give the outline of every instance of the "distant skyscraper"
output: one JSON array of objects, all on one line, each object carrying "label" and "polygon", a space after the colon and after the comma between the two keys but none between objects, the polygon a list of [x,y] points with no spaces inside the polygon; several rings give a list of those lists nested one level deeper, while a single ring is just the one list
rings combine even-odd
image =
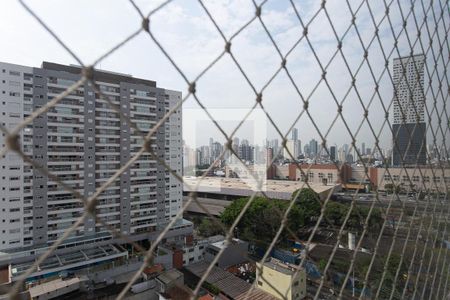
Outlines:
[{"label": "distant skyscraper", "polygon": [[297,128],[293,128],[292,131],[292,140],[297,141],[298,139],[298,130]]},{"label": "distant skyscraper", "polygon": [[331,146],[330,149],[330,159],[331,161],[335,161],[336,157],[336,146]]},{"label": "distant skyscraper", "polygon": [[223,151],[223,145],[221,143],[217,142],[213,142],[212,144],[211,153],[211,160],[215,160],[220,156]]},{"label": "distant skyscraper", "polygon": [[279,143],[278,139],[274,139],[270,142],[272,143],[271,146],[273,150],[273,154],[274,156],[278,156],[279,148]]},{"label": "distant skyscraper", "polygon": [[[284,158],[289,159],[291,159],[291,154],[295,160],[296,159],[297,159],[300,154],[300,147],[299,149],[300,144],[298,140],[288,140],[286,144],[286,148],[284,150]],[[289,154],[290,153],[290,156]]]},{"label": "distant skyscraper", "polygon": [[361,145],[361,155],[366,155],[366,150],[364,141]]},{"label": "distant skyscraper", "polygon": [[348,144],[344,144],[342,147],[345,155],[347,155],[349,151],[349,145]]},{"label": "distant skyscraper", "polygon": [[202,146],[200,147],[201,155],[201,161],[197,162],[198,164],[203,165],[208,165],[212,163],[212,161],[210,151],[210,147],[208,146]]},{"label": "distant skyscraper", "polygon": [[267,165],[268,165],[272,164],[273,156],[273,149],[271,148],[267,148],[266,155],[266,161]]},{"label": "distant skyscraper", "polygon": [[338,161],[341,162],[345,162],[346,160],[346,153],[344,149],[344,147],[341,147],[338,152]]},{"label": "distant skyscraper", "polygon": [[250,145],[248,140],[244,139],[243,139],[239,147],[239,151],[238,153],[241,160],[245,162],[247,161],[252,162],[254,161],[254,147]]},{"label": "distant skyscraper", "polygon": [[311,157],[315,157],[318,153],[318,142],[314,139],[312,139],[309,144],[309,148],[310,154]]},{"label": "distant skyscraper", "polygon": [[393,159],[392,163],[395,167],[401,165],[403,160],[404,165],[426,164],[426,126],[424,118],[424,112],[425,100],[423,84],[425,56],[422,54],[410,56],[394,59],[394,64],[393,68],[394,74],[393,78],[394,82],[393,129]]},{"label": "distant skyscraper", "polygon": [[304,147],[304,153],[305,157],[309,157],[310,155],[310,148],[309,144],[306,144]]},{"label": "distant skyscraper", "polygon": [[346,162],[349,163],[353,163],[353,155],[351,154],[347,154],[346,158]]}]

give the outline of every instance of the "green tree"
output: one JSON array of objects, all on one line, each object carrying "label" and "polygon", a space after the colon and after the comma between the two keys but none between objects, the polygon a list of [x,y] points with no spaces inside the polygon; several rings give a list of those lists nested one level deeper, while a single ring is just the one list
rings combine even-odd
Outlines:
[{"label": "green tree", "polygon": [[304,220],[306,224],[311,224],[315,222],[319,216],[321,212],[321,204],[319,195],[313,190],[309,188],[302,188],[304,189],[297,190],[293,193],[291,199],[295,199],[297,196],[296,202],[297,206],[304,211],[303,212]]},{"label": "green tree", "polygon": [[215,222],[207,218],[203,218],[198,228],[199,234],[205,237],[207,237],[220,234],[224,234],[223,227],[216,223],[221,221],[218,218]]},{"label": "green tree", "polygon": [[[402,291],[402,286],[404,286],[398,282],[394,287],[394,283],[395,275],[398,269],[400,270],[398,279],[401,283],[403,280],[403,274],[406,274],[408,269],[407,265],[404,260],[400,265],[401,258],[400,254],[392,253],[390,257],[387,265],[386,274],[380,292],[380,297],[384,299],[389,297],[393,287],[395,288],[394,295],[394,299],[399,299]],[[377,283],[375,286],[379,285],[382,276],[380,271],[380,273],[375,280]],[[384,265],[386,261],[387,257],[385,257],[380,261]]]},{"label": "green tree", "polygon": [[348,210],[346,205],[337,202],[331,201],[329,201],[326,206],[325,209],[324,216],[325,222],[329,225],[336,226],[340,226],[343,224],[345,216]]},{"label": "green tree", "polygon": [[[324,216],[324,224],[332,226],[342,226],[350,208],[350,205],[340,203],[332,201],[329,201],[326,206]],[[354,206],[346,223],[346,228],[351,230],[362,231],[368,215],[369,213],[369,208],[365,207]],[[377,232],[383,220],[381,210],[377,208],[373,208],[368,221],[368,228],[369,232]]]},{"label": "green tree", "polygon": [[327,260],[323,259],[320,259],[317,265],[320,271],[322,272],[324,271],[327,264]]},{"label": "green tree", "polygon": [[[285,200],[273,199],[269,200],[262,197],[255,197],[238,223],[237,228],[238,233],[241,238],[254,241],[267,242],[271,240],[276,234],[279,229],[286,211],[290,207],[290,202]],[[232,225],[249,200],[248,198],[242,198],[234,201],[227,207],[221,215],[221,219],[224,224],[228,226]],[[287,217],[287,221],[286,225],[290,231],[296,232],[300,227],[304,226],[304,211],[297,205],[293,205]],[[287,237],[288,232],[286,228],[282,231],[281,238]]]},{"label": "green tree", "polygon": [[[222,213],[220,217],[223,223],[229,226],[231,225],[238,216],[240,212],[241,212],[248,201],[248,198],[241,198],[233,201]],[[241,224],[243,220],[243,217],[240,222]]]}]

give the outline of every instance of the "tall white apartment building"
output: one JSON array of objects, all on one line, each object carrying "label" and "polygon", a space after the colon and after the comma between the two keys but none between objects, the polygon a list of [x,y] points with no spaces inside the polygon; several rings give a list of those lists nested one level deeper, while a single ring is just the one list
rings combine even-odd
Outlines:
[{"label": "tall white apartment building", "polygon": [[[90,196],[138,151],[143,143],[142,134],[146,135],[164,115],[181,100],[181,93],[157,87],[156,82],[137,78],[127,75],[97,70],[94,77],[100,89],[139,129],[139,133],[116,113],[90,83],[83,84],[46,113],[41,115],[20,132],[20,144],[28,156],[86,197]],[[64,233],[84,212],[83,204],[70,193],[26,163],[16,153],[8,152],[0,161],[0,251],[48,246]],[[144,154],[99,196],[95,213],[97,217],[136,240],[148,240],[157,235],[158,230],[176,216],[181,206],[182,196],[182,184],[148,153]],[[41,107],[79,80],[81,71],[79,67],[43,62],[41,68],[26,67],[7,63],[0,63],[0,124],[10,130],[14,128],[34,111]],[[182,162],[182,116],[180,107],[169,117],[152,138],[152,146],[155,154],[181,176]],[[70,236],[67,241],[95,241],[112,235],[90,215]],[[0,134],[0,146],[5,147],[5,134]]]}]

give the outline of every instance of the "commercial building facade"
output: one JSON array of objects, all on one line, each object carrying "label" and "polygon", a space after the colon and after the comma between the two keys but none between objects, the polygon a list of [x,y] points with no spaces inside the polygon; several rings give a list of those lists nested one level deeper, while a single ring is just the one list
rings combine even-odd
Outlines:
[{"label": "commercial building facade", "polygon": [[444,194],[450,182],[450,168],[431,167],[409,168],[393,167],[387,168],[368,167],[367,171],[362,167],[346,164],[339,165],[339,169],[333,164],[322,164],[300,165],[307,176],[303,176],[295,163],[290,165],[277,166],[276,171],[280,176],[286,176],[289,180],[298,181],[304,181],[307,177],[309,184],[323,184],[325,179],[327,179],[327,184],[342,184],[342,188],[346,189],[348,188],[352,189],[360,187],[360,189],[367,189],[366,186],[369,185],[369,189],[377,189],[384,192],[386,184],[391,185],[401,186],[406,190],[438,191]]},{"label": "commercial building facade", "polygon": [[[89,83],[85,83],[65,97],[46,113],[39,116],[21,131],[20,140],[24,153],[87,198],[93,194],[103,184],[141,148],[144,136],[181,98],[181,93],[157,87],[156,82],[137,78],[127,75],[102,71],[95,71],[95,80],[102,94],[135,124],[136,128],[124,120]],[[24,247],[44,247],[55,241],[83,215],[84,207],[80,200],[22,160],[16,153],[8,152],[0,161],[1,192],[0,211],[2,230],[0,237],[0,250],[12,250]],[[174,218],[180,208],[182,199],[182,186],[169,172],[148,153],[144,153],[103,192],[99,195],[95,216],[126,235],[144,239]],[[45,105],[80,79],[81,68],[45,62],[41,68],[28,67],[0,62],[0,109],[2,125],[10,131],[34,111]],[[182,160],[181,109],[177,109],[156,132],[152,139],[152,148],[156,156],[167,163],[176,173],[181,174]],[[111,233],[90,215],[72,233],[67,240],[92,240]],[[0,137],[0,145],[5,146],[5,134]]]},{"label": "commercial building facade", "polygon": [[385,190],[386,184],[403,187],[406,191],[427,191],[444,193],[448,192],[448,187],[450,183],[450,169],[448,168],[443,169],[437,168],[421,168],[414,169],[392,168],[388,168],[388,172],[383,168],[374,168],[376,172],[371,172],[371,181],[374,186],[378,187],[379,190]]}]

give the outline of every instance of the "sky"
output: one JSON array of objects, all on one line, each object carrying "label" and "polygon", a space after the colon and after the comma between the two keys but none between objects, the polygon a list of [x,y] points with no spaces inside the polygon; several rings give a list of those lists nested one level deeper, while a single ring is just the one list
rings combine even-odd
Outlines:
[{"label": "sky", "polygon": [[[391,103],[393,92],[392,79],[392,58],[408,55],[413,47],[414,53],[426,53],[428,66],[425,76],[425,86],[432,82],[426,93],[429,110],[427,120],[434,122],[443,110],[446,93],[438,90],[438,80],[446,74],[442,61],[448,58],[449,48],[444,38],[449,26],[449,14],[444,14],[439,20],[440,5],[449,5],[435,1],[423,26],[423,13],[428,7],[427,0],[417,4],[407,19],[405,32],[401,15],[408,16],[410,1],[393,1],[389,11],[389,18],[385,17],[384,1],[370,1],[370,10],[366,2],[331,0],[326,2],[326,11],[320,9],[321,0],[293,0],[297,14],[291,2],[282,0],[269,0],[262,5],[261,16],[265,29],[257,18],[241,31],[238,31],[255,16],[255,7],[252,1],[236,0],[208,0],[203,3],[220,29],[220,33],[197,0],[174,0],[150,16],[150,28],[154,37],[172,60],[172,63],[147,33],[142,32],[99,63],[98,68],[157,81],[158,86],[187,93],[188,85],[185,76],[190,83],[224,51],[225,42],[221,35],[231,42],[232,57],[228,54],[223,55],[196,83],[196,95],[203,106],[214,111],[213,115],[229,134],[242,116],[238,113],[234,124],[229,118],[237,111],[247,111],[255,104],[256,94],[262,92],[262,104],[277,128],[267,119],[267,139],[280,138],[277,130],[288,136],[290,128],[296,126],[303,144],[313,138],[320,140],[319,133],[326,136],[328,145],[351,143],[351,135],[356,137],[357,145],[365,141],[366,147],[373,148],[374,135],[379,135],[382,147],[390,147],[392,136],[385,121],[385,110],[392,111]],[[27,4],[85,65],[90,64],[141,27],[141,18],[131,3],[125,0],[44,0],[27,0]],[[66,64],[78,63],[16,0],[3,0],[0,12],[0,35],[2,39],[0,50],[0,61],[31,66],[40,66],[43,60]],[[209,136],[223,142],[222,135],[205,116],[189,117],[189,110],[199,110],[199,104],[191,97],[183,104],[185,128],[200,128],[195,135],[185,132],[184,139],[191,144],[208,144]],[[134,1],[145,15],[158,6],[162,1]],[[246,138],[259,128],[252,125],[236,133],[241,138]],[[286,69],[277,73],[282,61],[278,51],[286,57]],[[337,113],[338,103],[343,101],[343,120]],[[304,30],[301,22],[308,25],[308,41],[302,37]],[[303,111],[303,101],[307,98],[309,115]],[[322,68],[326,68],[326,83],[322,80]],[[449,134],[442,130],[438,135],[438,140]],[[368,121],[364,119],[364,107],[368,107]],[[342,53],[337,50],[338,40],[342,41]],[[439,44],[444,44],[443,55],[439,55]],[[421,29],[420,39],[416,42],[418,25]],[[443,91],[447,91],[449,79],[445,79]],[[374,37],[375,29],[374,21],[378,28],[378,39]],[[375,93],[375,81],[379,84],[379,93]],[[353,15],[356,11],[355,26],[351,25]],[[189,122],[202,124],[190,127]],[[385,56],[390,64],[385,68]],[[437,104],[435,110],[432,102],[435,98]],[[368,48],[366,60],[364,48]],[[434,72],[434,60],[438,66]],[[396,48],[394,36],[398,37]],[[430,127],[428,139],[432,138]],[[437,34],[435,24],[438,19]],[[269,38],[265,27],[273,39]]]}]

